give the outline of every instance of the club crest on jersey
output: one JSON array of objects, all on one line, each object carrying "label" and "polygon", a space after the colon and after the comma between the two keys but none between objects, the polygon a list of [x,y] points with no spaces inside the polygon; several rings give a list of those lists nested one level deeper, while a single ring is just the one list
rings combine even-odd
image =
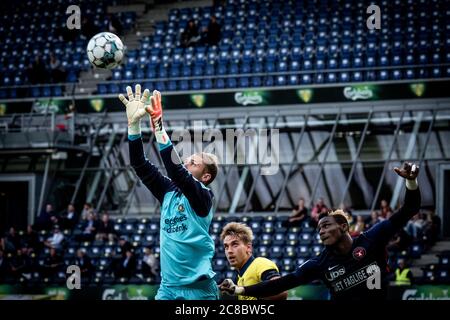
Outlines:
[{"label": "club crest on jersey", "polygon": [[181,204],[179,204],[177,209],[178,209],[179,212],[184,212],[185,209],[183,205]]},{"label": "club crest on jersey", "polygon": [[360,260],[365,257],[366,253],[366,252],[365,248],[361,247],[358,247],[354,249],[352,253],[354,259],[359,260]]}]

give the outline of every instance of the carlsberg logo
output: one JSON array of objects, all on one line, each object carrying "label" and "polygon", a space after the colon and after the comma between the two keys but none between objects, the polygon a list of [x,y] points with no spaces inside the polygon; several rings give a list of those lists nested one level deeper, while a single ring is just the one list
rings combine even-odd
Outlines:
[{"label": "carlsberg logo", "polygon": [[263,99],[259,92],[252,91],[254,92],[236,92],[234,96],[236,103],[240,104],[245,106],[250,104],[255,105],[259,104],[263,102]]},{"label": "carlsberg logo", "polygon": [[345,87],[343,92],[345,97],[350,100],[355,101],[359,99],[363,100],[367,100],[372,98],[373,97],[373,93],[371,89],[366,86],[361,88],[359,87]]}]

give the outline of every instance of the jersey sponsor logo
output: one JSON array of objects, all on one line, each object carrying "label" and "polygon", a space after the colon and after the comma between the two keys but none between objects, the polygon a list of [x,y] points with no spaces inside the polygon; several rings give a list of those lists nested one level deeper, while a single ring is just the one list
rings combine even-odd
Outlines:
[{"label": "jersey sponsor logo", "polygon": [[366,252],[365,248],[361,247],[358,247],[354,249],[352,253],[354,259],[359,260],[363,259],[365,257],[366,253]]},{"label": "jersey sponsor logo", "polygon": [[[342,292],[361,284],[370,280],[374,277],[379,276],[380,272],[375,272],[380,270],[376,262],[374,262],[361,268],[340,280],[334,281],[331,285],[332,290],[336,293]],[[378,289],[378,285],[374,286]]]},{"label": "jersey sponsor logo", "polygon": [[[339,267],[339,265],[337,265],[327,269],[329,270],[328,272],[325,273],[325,276],[328,281],[332,281],[339,277],[344,275],[345,273],[345,269],[342,265],[342,267]],[[330,271],[330,270],[334,270],[332,271]],[[337,268],[338,267],[340,268]]]},{"label": "jersey sponsor logo", "polygon": [[162,230],[166,231],[168,233],[174,233],[183,232],[187,230],[187,225],[182,222],[187,220],[187,216],[183,214],[180,215],[173,218],[168,218],[164,220],[165,226],[163,226]]}]

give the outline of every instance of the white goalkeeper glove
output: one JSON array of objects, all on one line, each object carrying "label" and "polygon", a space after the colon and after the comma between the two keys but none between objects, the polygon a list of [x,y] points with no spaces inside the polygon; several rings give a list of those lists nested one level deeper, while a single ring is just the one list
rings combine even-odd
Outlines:
[{"label": "white goalkeeper glove", "polygon": [[141,98],[141,87],[138,83],[135,87],[135,95],[133,95],[132,88],[128,85],[126,89],[127,90],[128,100],[124,97],[123,93],[119,95],[119,98],[125,106],[128,120],[128,135],[136,135],[141,134],[140,122],[142,118],[146,113],[145,106],[145,102],[148,98],[150,94],[149,90],[145,89],[143,94]]},{"label": "white goalkeeper glove", "polygon": [[244,287],[238,286],[230,279],[225,279],[219,286],[219,287],[222,292],[232,296],[243,295],[245,291]]}]

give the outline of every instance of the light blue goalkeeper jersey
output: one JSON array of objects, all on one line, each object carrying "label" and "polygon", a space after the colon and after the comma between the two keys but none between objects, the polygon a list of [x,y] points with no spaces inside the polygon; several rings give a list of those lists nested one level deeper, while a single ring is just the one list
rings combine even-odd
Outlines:
[{"label": "light blue goalkeeper jersey", "polygon": [[140,136],[135,137],[131,136],[129,140],[130,161],[132,166],[144,184],[161,203],[160,242],[161,286],[182,286],[192,284],[198,281],[214,278],[215,273],[212,269],[212,260],[215,250],[214,242],[209,233],[209,229],[213,215],[212,204],[213,192],[192,176],[181,163],[174,163],[171,158],[172,152],[176,152],[171,143],[159,150],[169,177],[162,175],[154,165],[145,158],[142,143]]},{"label": "light blue goalkeeper jersey", "polygon": [[161,210],[160,233],[161,268],[162,284],[169,286],[176,286],[190,284],[198,280],[203,277],[213,278],[215,274],[212,269],[212,260],[214,253],[214,243],[209,234],[209,228],[213,214],[211,208],[207,216],[203,217],[197,215],[192,208],[187,198],[181,192],[171,191],[165,194]]}]

